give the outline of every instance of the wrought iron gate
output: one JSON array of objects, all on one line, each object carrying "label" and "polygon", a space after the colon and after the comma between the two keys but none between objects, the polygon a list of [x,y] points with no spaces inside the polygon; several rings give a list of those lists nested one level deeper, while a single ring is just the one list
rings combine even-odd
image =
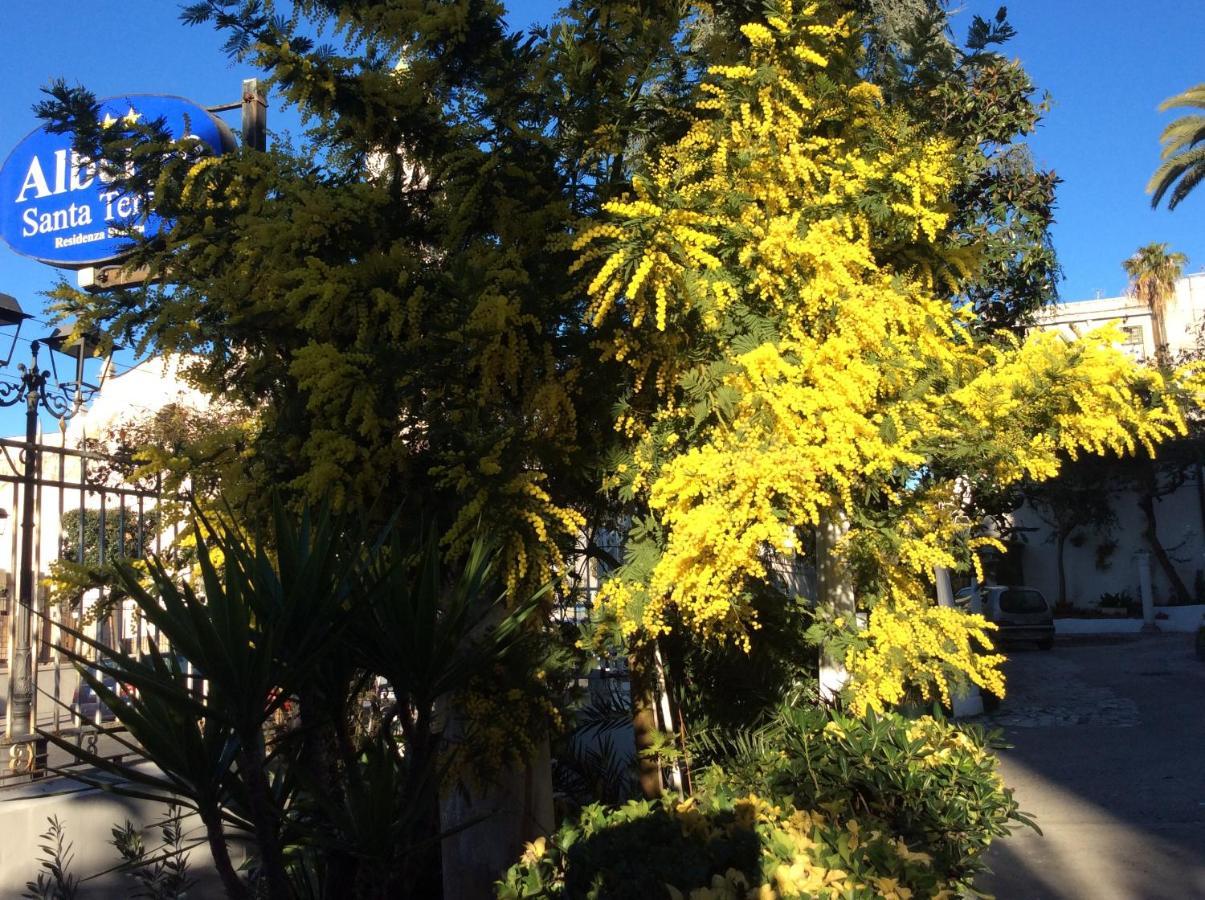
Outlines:
[{"label": "wrought iron gate", "polygon": [[[0,770],[0,786],[44,775],[47,764],[45,742],[37,739],[38,729],[65,735],[95,751],[111,714],[59,648],[73,649],[94,660],[96,651],[76,643],[66,629],[79,631],[105,645],[135,654],[148,652],[148,643],[155,638],[130,601],[118,598],[103,583],[103,572],[117,557],[136,559],[174,546],[178,533],[175,498],[166,496],[159,476],[150,483],[132,483],[123,477],[109,457],[91,450],[68,447],[65,434],[57,444],[0,439],[0,522],[6,525],[0,536],[0,692],[4,705],[0,713],[6,757]],[[18,597],[25,536],[19,525],[26,512],[22,505],[32,480],[32,562],[31,597]],[[32,680],[32,693],[26,700],[18,688],[24,668]],[[30,616],[20,615],[22,603],[30,604]],[[25,465],[31,451],[35,459],[31,470]],[[30,663],[24,663],[23,647],[28,647]],[[68,764],[66,759],[49,761],[52,766]],[[21,635],[21,625],[28,623],[28,633]]]}]

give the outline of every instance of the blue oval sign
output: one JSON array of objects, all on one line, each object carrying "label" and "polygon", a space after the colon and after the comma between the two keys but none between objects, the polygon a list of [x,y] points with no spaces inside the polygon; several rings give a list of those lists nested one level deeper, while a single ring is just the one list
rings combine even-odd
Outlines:
[{"label": "blue oval sign", "polygon": [[[18,253],[51,265],[73,268],[110,263],[128,251],[131,242],[125,231],[132,227],[149,236],[163,228],[163,221],[151,211],[142,209],[141,198],[115,189],[109,176],[71,150],[72,134],[52,134],[43,127],[29,134],[16,146],[0,170],[0,236]],[[161,95],[131,94],[99,100],[101,124],[119,121],[149,122],[162,118],[172,139],[197,138],[217,154],[233,148],[234,140],[226,125],[201,107],[183,98]]]}]

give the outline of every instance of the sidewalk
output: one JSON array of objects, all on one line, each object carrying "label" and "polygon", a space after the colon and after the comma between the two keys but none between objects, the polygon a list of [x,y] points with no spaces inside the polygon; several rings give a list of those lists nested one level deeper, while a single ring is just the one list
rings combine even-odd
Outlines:
[{"label": "sidewalk", "polygon": [[1205,663],[1195,659],[1191,635],[1161,634],[1115,642],[1060,644],[1051,652],[1016,650],[1005,666],[1010,691],[997,711],[978,720],[986,726],[1002,728],[1012,749],[1000,751],[1002,772],[1023,810],[1033,815],[1045,836],[1023,829],[994,844],[987,857],[994,872],[976,885],[1003,900],[1182,900],[1205,896]]}]

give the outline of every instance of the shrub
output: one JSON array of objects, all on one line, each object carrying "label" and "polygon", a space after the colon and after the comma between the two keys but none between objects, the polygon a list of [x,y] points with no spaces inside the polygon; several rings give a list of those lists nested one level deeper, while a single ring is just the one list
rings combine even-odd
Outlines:
[{"label": "shrub", "polygon": [[[48,740],[100,774],[74,770],[72,777],[108,791],[170,802],[196,813],[226,894],[289,900],[301,882],[308,897],[431,897],[438,891],[439,790],[480,783],[522,761],[519,756],[550,723],[552,644],[535,625],[543,591],[535,590],[507,609],[501,553],[485,538],[476,539],[462,558],[449,562],[435,532],[360,538],[357,523],[325,512],[296,516],[277,503],[272,530],[252,538],[234,523],[206,521],[195,527],[199,579],[179,579],[158,556],[149,561],[149,578],[120,560],[116,566],[124,587],[158,636],[143,655],[106,647],[77,630],[66,629],[78,642],[77,650],[62,649],[124,728],[109,732],[133,758],[102,756],[60,734],[45,733]],[[392,707],[378,716],[359,717],[360,697],[379,678],[391,688]],[[245,871],[236,870],[227,846],[234,834],[246,841],[255,863]],[[286,703],[296,710],[292,728],[269,727]],[[180,659],[204,675],[206,690],[198,694]],[[135,689],[118,695],[102,678]],[[104,659],[95,663],[81,655],[86,648]]]},{"label": "shrub", "polygon": [[944,890],[927,854],[911,851],[904,842],[878,830],[866,830],[858,820],[778,805],[753,795],[733,800],[703,797],[686,800],[632,801],[616,810],[588,806],[578,822],[562,827],[552,840],[529,843],[522,858],[497,886],[500,900],[557,897],[596,900],[657,896],[659,885],[669,898],[801,897],[942,897]]},{"label": "shrub", "polygon": [[997,761],[989,750],[999,742],[976,726],[961,727],[937,717],[910,719],[895,713],[852,717],[808,707],[782,708],[765,728],[712,754],[713,764],[700,778],[705,790],[732,794],[754,790],[802,809],[827,809],[843,819],[858,818],[867,830],[878,829],[897,836],[913,849],[931,855],[935,870],[949,883],[968,883],[982,867],[981,855],[994,838],[1006,835],[1015,823],[1033,824],[1022,813],[997,772]]},{"label": "shrub", "polygon": [[1128,590],[1123,590],[1118,592],[1106,592],[1101,594],[1099,599],[1098,606],[1103,607],[1128,607],[1135,602]]},{"label": "shrub", "polygon": [[909,720],[897,715],[851,718],[814,709],[781,710],[772,723],[755,733],[702,742],[714,760],[697,782],[698,793],[690,800],[634,801],[618,808],[587,807],[577,821],[565,824],[550,840],[533,843],[497,886],[501,900],[550,897],[601,899],[656,896],[661,885],[671,898],[804,897],[956,897],[982,868],[981,854],[994,837],[1005,835],[1014,822],[1027,822],[1001,781],[981,730],[964,730],[933,717]]}]

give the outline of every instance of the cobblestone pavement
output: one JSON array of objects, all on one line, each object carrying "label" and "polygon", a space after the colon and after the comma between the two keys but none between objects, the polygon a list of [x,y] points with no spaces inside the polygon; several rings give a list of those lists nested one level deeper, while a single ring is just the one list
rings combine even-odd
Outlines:
[{"label": "cobblestone pavement", "polygon": [[1012,748],[1000,751],[1002,773],[1023,810],[1035,817],[1044,835],[1024,829],[993,845],[987,857],[994,872],[976,885],[1003,900],[1191,900],[1205,897],[1205,664],[1194,657],[1191,634],[1162,635],[1058,645],[1050,652],[1016,647],[1005,666],[1008,694],[997,709],[976,720],[989,727],[1001,728]]},{"label": "cobblestone pavement", "polygon": [[[1006,665],[1007,695],[998,708],[976,719],[989,728],[1023,728],[1092,725],[1120,727],[1134,727],[1140,723],[1138,705],[1132,697],[1120,695],[1115,688],[1091,680],[1083,665],[1064,652],[1014,652]],[[1127,657],[1123,642],[1118,642],[1118,657]]]}]

